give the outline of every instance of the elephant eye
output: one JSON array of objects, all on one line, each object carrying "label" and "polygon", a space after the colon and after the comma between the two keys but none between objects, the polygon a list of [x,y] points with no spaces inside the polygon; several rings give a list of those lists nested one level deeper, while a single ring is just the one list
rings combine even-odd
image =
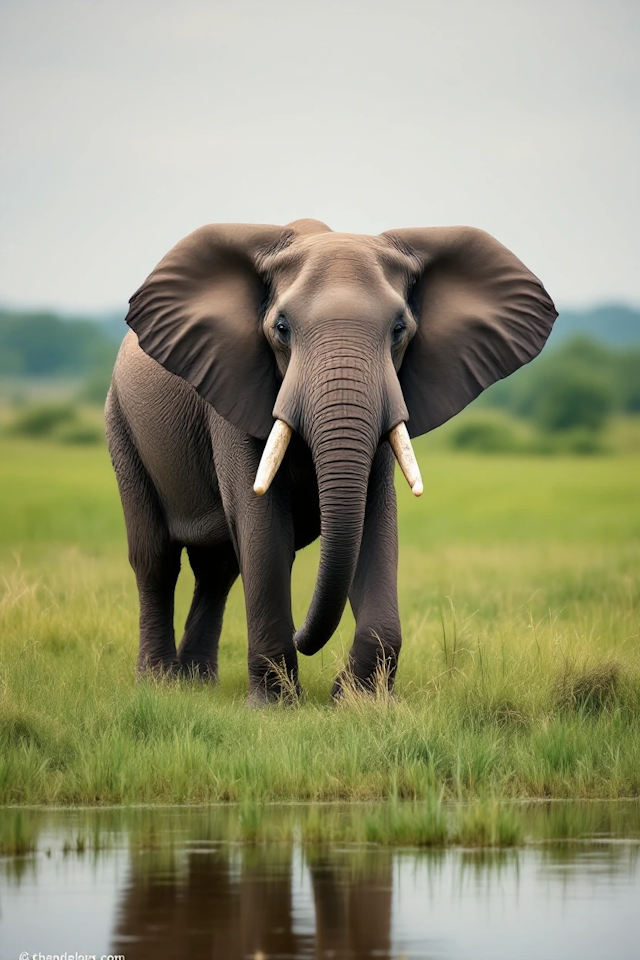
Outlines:
[{"label": "elephant eye", "polygon": [[288,344],[290,341],[291,330],[289,325],[285,318],[281,315],[277,319],[274,325],[274,329],[277,339],[284,344]]},{"label": "elephant eye", "polygon": [[392,334],[394,343],[398,343],[402,336],[402,335],[406,329],[406,324],[404,319],[398,319],[393,328]]}]

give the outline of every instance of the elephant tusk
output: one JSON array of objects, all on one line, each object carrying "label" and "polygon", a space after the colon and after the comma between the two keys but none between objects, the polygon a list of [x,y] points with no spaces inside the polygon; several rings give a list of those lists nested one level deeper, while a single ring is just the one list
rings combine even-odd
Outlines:
[{"label": "elephant tusk", "polygon": [[291,428],[284,422],[276,419],[266,443],[258,468],[253,488],[255,493],[261,497],[269,488],[280,466],[290,441],[292,433]]},{"label": "elephant tusk", "polygon": [[389,442],[414,496],[418,497],[422,495],[424,489],[420,471],[405,422],[401,422],[389,432]]}]

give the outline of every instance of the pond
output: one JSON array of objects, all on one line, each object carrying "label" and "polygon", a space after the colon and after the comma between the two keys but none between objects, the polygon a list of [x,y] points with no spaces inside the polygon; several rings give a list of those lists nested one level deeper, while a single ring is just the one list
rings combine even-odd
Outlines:
[{"label": "pond", "polygon": [[[349,842],[339,825],[349,818],[369,816],[367,807],[274,807],[262,808],[258,827],[253,813],[232,807],[75,810],[0,809],[4,855],[0,857],[0,957],[4,960],[50,955],[123,957],[127,960],[178,958],[217,960],[292,958],[408,958],[546,960],[637,958],[640,939],[640,804],[633,802],[593,804],[534,804],[520,807],[526,843],[505,849],[482,847],[399,847]],[[317,832],[322,822],[332,829]]]}]

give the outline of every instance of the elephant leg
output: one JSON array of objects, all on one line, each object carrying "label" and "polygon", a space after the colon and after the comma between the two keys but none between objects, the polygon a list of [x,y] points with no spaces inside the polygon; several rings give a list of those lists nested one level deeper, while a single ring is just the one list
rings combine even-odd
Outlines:
[{"label": "elephant leg", "polygon": [[132,442],[113,389],[109,393],[106,408],[106,430],[109,449],[117,480],[124,514],[129,550],[129,560],[135,574],[138,589],[140,614],[139,620],[140,640],[137,668],[138,672],[170,673],[175,671],[177,664],[173,619],[175,587],[180,568],[181,546],[171,541],[156,491]]},{"label": "elephant leg", "polygon": [[[346,673],[360,688],[373,690],[381,675],[392,689],[401,645],[401,630],[397,591],[398,545],[396,495],[393,481],[394,459],[390,446],[385,443],[378,448],[374,460],[368,490],[362,542],[357,566],[349,597],[356,624],[354,640],[349,655]],[[340,696],[344,672],[334,681],[333,696]]]},{"label": "elephant leg", "polygon": [[242,522],[236,531],[245,598],[248,635],[249,700],[255,706],[297,690],[297,654],[293,643],[294,628],[291,606],[291,571],[295,553],[293,524],[289,499],[275,484],[263,498],[253,496],[243,513]]},{"label": "elephant leg", "polygon": [[174,600],[175,588],[180,568],[181,546],[165,541],[159,547],[151,566],[139,562],[135,552],[131,552],[131,562],[135,572],[139,595],[140,615],[140,645],[137,666],[139,675],[149,672],[162,674],[177,672],[178,665],[174,629]]},{"label": "elephant leg", "polygon": [[214,681],[217,677],[218,667],[218,646],[227,596],[239,573],[238,563],[231,542],[215,547],[187,547],[191,567],[195,576],[195,590],[185,627],[185,631],[177,655],[183,671],[186,675]]}]

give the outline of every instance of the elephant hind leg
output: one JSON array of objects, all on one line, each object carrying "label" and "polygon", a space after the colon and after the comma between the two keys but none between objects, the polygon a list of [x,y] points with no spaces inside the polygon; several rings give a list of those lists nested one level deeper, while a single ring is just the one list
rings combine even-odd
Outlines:
[{"label": "elephant hind leg", "polygon": [[140,642],[137,666],[138,673],[173,673],[178,667],[173,623],[175,587],[180,569],[181,545],[171,541],[156,491],[131,439],[127,425],[119,406],[116,394],[112,386],[107,399],[106,412],[106,430],[108,445],[116,476],[123,508],[129,549],[129,560],[135,574],[139,596],[140,618]]},{"label": "elephant hind leg", "polygon": [[215,547],[187,547],[189,560],[196,580],[194,594],[178,653],[182,670],[186,675],[214,681],[217,677],[218,663],[218,646],[227,596],[240,571],[233,545],[229,542]]}]

